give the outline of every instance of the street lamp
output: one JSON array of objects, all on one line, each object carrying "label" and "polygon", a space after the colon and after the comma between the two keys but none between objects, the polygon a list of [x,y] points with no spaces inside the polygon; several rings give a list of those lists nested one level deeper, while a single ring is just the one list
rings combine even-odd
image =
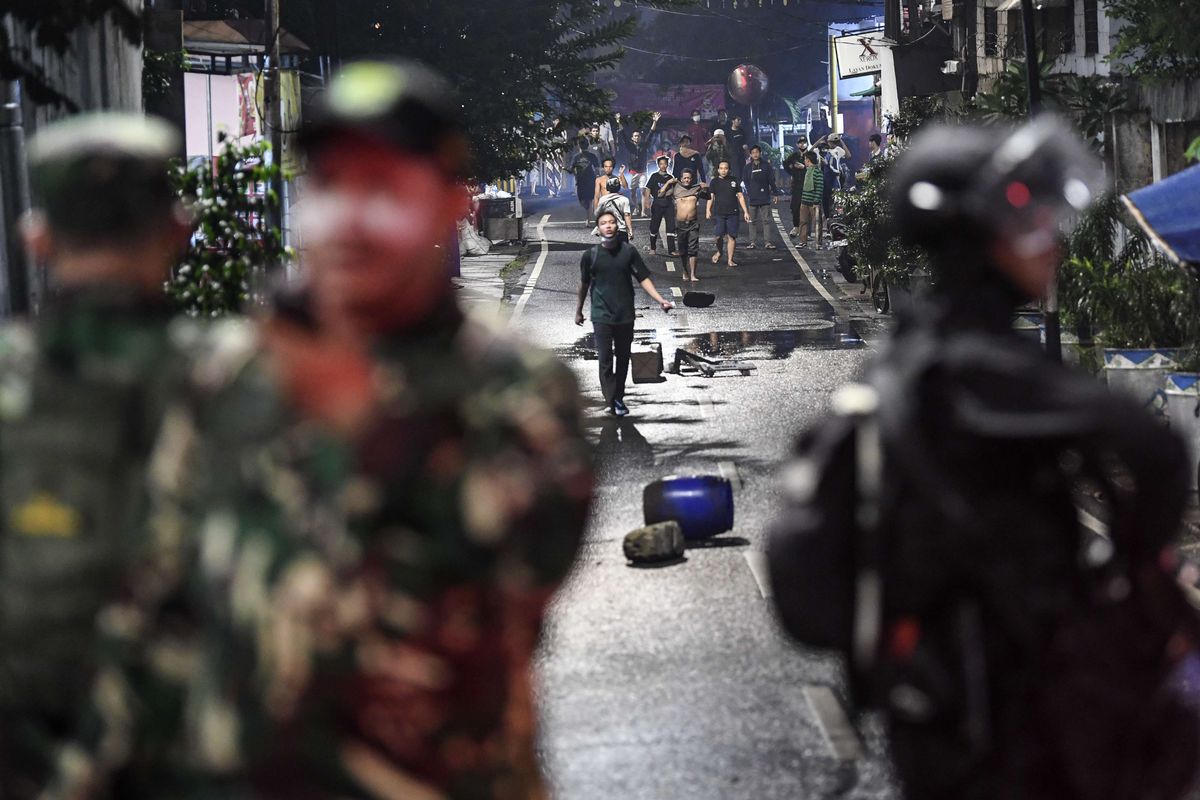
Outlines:
[{"label": "street lamp", "polygon": [[[1029,104],[1028,113],[1030,119],[1035,118],[1042,110],[1039,63],[1036,41],[1035,22],[1035,0],[1021,0],[1026,60],[1027,91]],[[1058,305],[1057,276],[1049,288],[1045,299],[1044,318],[1047,355],[1052,361],[1061,362],[1061,336]],[[1040,1],[1036,7],[1041,7]]]}]

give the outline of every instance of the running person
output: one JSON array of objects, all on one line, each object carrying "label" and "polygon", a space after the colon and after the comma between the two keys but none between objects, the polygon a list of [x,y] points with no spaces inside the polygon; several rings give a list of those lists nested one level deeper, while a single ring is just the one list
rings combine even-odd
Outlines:
[{"label": "running person", "polygon": [[621,239],[618,229],[618,215],[606,210],[599,213],[597,222],[601,243],[584,252],[581,261],[581,280],[578,292],[575,319],[577,325],[584,325],[583,305],[590,291],[591,297],[591,314],[599,366],[599,377],[607,411],[620,417],[630,413],[623,401],[636,315],[632,277],[665,312],[675,307],[674,303],[661,297],[653,284],[650,273],[637,249]]},{"label": "running person", "polygon": [[666,229],[666,239],[669,255],[673,257],[677,256],[676,247],[675,219],[672,199],[660,196],[660,190],[672,178],[668,170],[669,158],[664,155],[657,158],[658,171],[650,175],[645,189],[646,197],[649,201],[651,217],[650,224],[650,253],[657,256],[657,243],[660,227],[665,221]]},{"label": "running person", "polygon": [[669,196],[674,200],[676,221],[677,244],[685,272],[684,280],[695,282],[699,244],[699,225],[697,217],[697,208],[700,191],[706,187],[704,183],[694,184],[695,174],[692,169],[685,169],[678,180],[673,178],[665,183],[660,191],[660,196]]},{"label": "running person", "polygon": [[734,268],[738,266],[734,259],[736,240],[739,233],[741,218],[749,223],[751,219],[740,183],[731,173],[731,163],[727,160],[721,160],[717,166],[717,176],[710,185],[711,195],[707,203],[706,218],[715,220],[714,230],[717,245],[712,260],[715,265],[719,262],[721,254],[721,243],[724,238],[728,268]]}]

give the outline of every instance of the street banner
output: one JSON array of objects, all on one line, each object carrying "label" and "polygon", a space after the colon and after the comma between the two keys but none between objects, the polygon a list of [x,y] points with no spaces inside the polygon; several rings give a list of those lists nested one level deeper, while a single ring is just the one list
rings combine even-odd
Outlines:
[{"label": "street banner", "polygon": [[679,84],[625,83],[613,88],[617,96],[612,105],[614,110],[626,114],[642,111],[659,111],[665,119],[688,119],[694,109],[700,109],[703,120],[715,118],[717,110],[725,108],[725,88],[723,84]]},{"label": "street banner", "polygon": [[882,28],[876,30],[858,31],[848,35],[834,38],[834,42],[839,78],[843,79],[879,73],[883,70],[881,53],[886,46],[883,42],[884,36]]}]

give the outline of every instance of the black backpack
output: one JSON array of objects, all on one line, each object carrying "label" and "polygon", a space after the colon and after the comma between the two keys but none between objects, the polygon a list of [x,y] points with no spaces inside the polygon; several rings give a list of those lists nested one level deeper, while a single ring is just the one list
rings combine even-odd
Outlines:
[{"label": "black backpack", "polygon": [[[880,369],[871,374],[871,385],[843,389],[834,399],[832,415],[799,437],[795,459],[782,478],[789,509],[771,533],[768,560],[774,600],[782,627],[802,645],[839,654],[846,659],[849,694],[855,709],[884,708],[892,719],[928,731],[927,741],[944,742],[932,782],[970,780],[997,757],[996,740],[1008,748],[1050,748],[1056,768],[1078,797],[1093,800],[1178,797],[1196,769],[1200,730],[1195,711],[1180,694],[1176,676],[1182,663],[1200,671],[1196,650],[1200,626],[1173,579],[1163,570],[1127,571],[1120,557],[1101,569],[1077,565],[1080,584],[1105,588],[1126,575],[1137,589],[1126,598],[1111,599],[1100,590],[1062,613],[1053,640],[1033,662],[1009,663],[996,656],[997,633],[989,628],[1010,595],[1026,589],[1023,579],[980,559],[965,585],[979,589],[949,597],[926,617],[896,619],[886,594],[896,583],[894,536],[913,532],[882,530],[879,522],[901,502],[932,503],[931,497],[950,497],[936,514],[958,538],[973,527],[968,518],[989,509],[963,507],[954,477],[915,468],[929,448],[905,425],[904,388],[924,371],[936,367],[933,342],[917,340],[918,354],[902,374]],[[1023,743],[995,724],[1003,709],[993,706],[996,675],[1011,683],[1017,675],[1038,688],[1029,717],[1040,721]],[[968,351],[980,359],[999,356],[982,343]],[[910,562],[906,580],[925,580]],[[904,486],[897,490],[893,478],[902,474]]]}]

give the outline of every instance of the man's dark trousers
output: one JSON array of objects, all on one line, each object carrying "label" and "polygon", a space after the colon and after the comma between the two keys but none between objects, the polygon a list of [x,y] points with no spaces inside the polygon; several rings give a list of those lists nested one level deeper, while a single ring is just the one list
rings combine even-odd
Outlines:
[{"label": "man's dark trousers", "polygon": [[614,401],[623,401],[630,360],[630,356],[634,334],[634,323],[612,325],[605,323],[593,322],[594,336],[599,364],[599,378],[606,405],[611,406]]},{"label": "man's dark trousers", "polygon": [[664,202],[657,199],[651,205],[651,220],[650,247],[656,250],[660,227],[665,220],[666,226],[666,239],[669,252],[676,252],[675,220],[674,205],[670,200]]}]

